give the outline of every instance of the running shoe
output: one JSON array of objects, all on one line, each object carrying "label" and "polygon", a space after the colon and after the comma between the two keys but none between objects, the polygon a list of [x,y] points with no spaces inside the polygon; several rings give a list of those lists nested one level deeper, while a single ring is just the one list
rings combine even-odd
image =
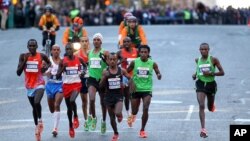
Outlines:
[{"label": "running shoe", "polygon": [[42,120],[38,121],[38,130],[40,133],[43,132],[43,128],[44,128]]},{"label": "running shoe", "polygon": [[102,120],[101,125],[101,134],[105,134],[106,132],[106,122]]},{"label": "running shoe", "polygon": [[73,128],[76,129],[79,127],[79,122],[78,117],[74,117],[73,124]]},{"label": "running shoe", "polygon": [[136,115],[131,115],[132,117],[132,122],[135,122],[136,118]]},{"label": "running shoe", "polygon": [[211,112],[215,112],[216,110],[215,104],[213,104],[211,111]]},{"label": "running shoe", "polygon": [[200,133],[200,137],[206,138],[207,136],[208,138],[207,132],[205,128],[202,128]]},{"label": "running shoe", "polygon": [[114,134],[111,141],[118,141],[119,137],[119,135],[118,134]]},{"label": "running shoe", "polygon": [[73,138],[75,137],[75,133],[74,128],[70,128],[69,131],[69,135],[72,139]]},{"label": "running shoe", "polygon": [[58,135],[58,131],[57,128],[54,128],[52,132],[54,138],[55,137]]},{"label": "running shoe", "polygon": [[139,136],[141,138],[147,138],[147,135],[145,131],[140,131]]},{"label": "running shoe", "polygon": [[89,126],[90,128],[92,121],[92,116],[90,114],[87,119],[88,128]]},{"label": "running shoe", "polygon": [[120,124],[122,122],[123,118],[122,114],[121,116],[117,117],[117,120]]},{"label": "running shoe", "polygon": [[85,131],[89,131],[89,128],[88,121],[85,121],[84,124],[84,129]]},{"label": "running shoe", "polygon": [[39,127],[37,126],[36,125],[35,132],[36,141],[41,141],[41,133],[39,131]]},{"label": "running shoe", "polygon": [[131,115],[127,118],[127,122],[130,128],[131,126],[132,128],[133,121],[134,123],[136,119],[136,115]]},{"label": "running shoe", "polygon": [[95,118],[92,118],[91,123],[91,129],[93,132],[96,128],[97,120],[96,116]]},{"label": "running shoe", "polygon": [[132,115],[130,115],[129,117],[128,115],[127,122],[129,127],[132,127],[132,122],[133,124],[132,119]]}]

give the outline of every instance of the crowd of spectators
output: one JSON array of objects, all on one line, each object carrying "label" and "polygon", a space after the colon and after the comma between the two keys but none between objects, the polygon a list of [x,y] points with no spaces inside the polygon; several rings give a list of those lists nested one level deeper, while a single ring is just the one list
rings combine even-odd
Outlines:
[{"label": "crowd of spectators", "polygon": [[[235,25],[246,25],[250,18],[250,8],[240,8],[236,9],[231,6],[225,8],[217,7],[209,8],[202,4],[203,3],[198,3],[195,8],[179,8],[173,7],[168,5],[164,6],[159,5],[151,8],[137,9],[133,8],[115,7],[109,6],[104,9],[99,9],[99,8],[87,10],[83,7],[76,8],[74,4],[64,6],[56,7],[55,5],[54,11],[58,17],[62,26],[66,26],[70,25],[71,20],[73,11],[79,16],[84,19],[84,24],[89,26],[94,25],[118,25],[123,19],[123,14],[127,11],[131,12],[138,18],[140,23],[148,25],[155,24],[217,24],[222,25],[226,24]],[[25,3],[20,2],[14,5],[10,3],[8,6],[8,20],[12,20],[14,24],[6,24],[10,28],[14,28],[33,27],[37,26],[40,17],[43,13],[43,6],[40,4],[36,4],[29,1]],[[0,0],[5,1],[7,0]],[[2,11],[2,5],[1,8]]]}]

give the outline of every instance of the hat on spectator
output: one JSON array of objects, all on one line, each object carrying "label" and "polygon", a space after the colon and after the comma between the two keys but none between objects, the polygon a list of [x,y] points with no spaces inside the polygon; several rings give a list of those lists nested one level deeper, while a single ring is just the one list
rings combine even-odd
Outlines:
[{"label": "hat on spectator", "polygon": [[79,17],[75,17],[73,21],[73,23],[77,23],[78,24],[83,25],[83,19]]}]

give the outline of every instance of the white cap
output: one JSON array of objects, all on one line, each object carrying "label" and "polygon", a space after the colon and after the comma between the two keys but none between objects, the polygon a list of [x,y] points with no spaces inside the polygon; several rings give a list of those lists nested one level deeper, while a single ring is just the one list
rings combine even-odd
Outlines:
[{"label": "white cap", "polygon": [[93,35],[93,39],[98,38],[102,41],[101,42],[103,41],[103,37],[101,33],[97,33]]}]

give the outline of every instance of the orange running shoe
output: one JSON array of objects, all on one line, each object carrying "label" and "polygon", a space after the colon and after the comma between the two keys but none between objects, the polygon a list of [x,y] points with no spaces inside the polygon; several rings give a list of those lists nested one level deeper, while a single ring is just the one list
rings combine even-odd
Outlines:
[{"label": "orange running shoe", "polygon": [[70,128],[69,130],[69,134],[71,138],[74,138],[75,137],[75,133],[74,128]]},{"label": "orange running shoe", "polygon": [[139,136],[141,138],[147,138],[147,135],[145,131],[140,131]]},{"label": "orange running shoe", "polygon": [[215,104],[214,103],[211,109],[212,110],[208,110],[211,112],[215,112],[216,110]]},{"label": "orange running shoe", "polygon": [[40,133],[43,132],[43,128],[44,128],[42,120],[38,121],[38,130]]},{"label": "orange running shoe", "polygon": [[200,137],[206,138],[207,136],[208,138],[207,132],[205,128],[202,128],[200,133]]},{"label": "orange running shoe", "polygon": [[41,141],[41,133],[39,131],[39,127],[37,126],[36,125],[35,132],[36,141]]},{"label": "orange running shoe", "polygon": [[119,137],[119,135],[118,134],[114,134],[111,141],[118,141]]},{"label": "orange running shoe", "polygon": [[74,117],[73,124],[73,128],[76,129],[79,127],[79,122],[78,117]]}]

